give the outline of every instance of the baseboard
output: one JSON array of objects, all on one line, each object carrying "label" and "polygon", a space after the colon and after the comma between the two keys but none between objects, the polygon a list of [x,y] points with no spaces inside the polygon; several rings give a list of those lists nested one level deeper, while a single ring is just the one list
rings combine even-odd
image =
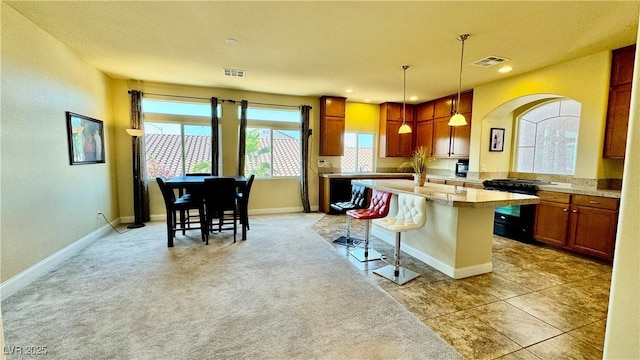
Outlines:
[{"label": "baseboard", "polygon": [[[38,278],[56,268],[66,260],[80,251],[113,229],[108,223],[100,228],[74,242],[46,258],[17,275],[6,281],[0,285],[0,300],[3,300],[30,284]],[[115,226],[119,224],[119,220],[115,220],[111,223]]]},{"label": "baseboard", "polygon": [[[492,262],[489,262],[466,267],[455,268],[405,243],[401,243],[401,251],[405,252],[410,255],[428,265],[448,276],[454,279],[460,279],[472,276],[488,273],[492,271]],[[395,246],[395,238],[388,238],[385,234],[372,229],[372,234],[390,245]]]}]

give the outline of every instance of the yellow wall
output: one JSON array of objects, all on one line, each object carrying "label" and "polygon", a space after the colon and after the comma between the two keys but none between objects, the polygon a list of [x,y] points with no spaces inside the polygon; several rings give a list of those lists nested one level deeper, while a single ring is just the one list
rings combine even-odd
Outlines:
[{"label": "yellow wall", "polygon": [[[1,280],[4,282],[104,225],[104,221],[96,216],[99,209],[111,219],[119,217],[113,136],[114,132],[109,95],[110,79],[75,55],[71,50],[33,24],[2,2],[1,17],[2,52],[1,65],[2,72],[1,83],[2,151],[0,159],[2,166],[0,193],[3,210],[0,215],[1,261]],[[65,111],[78,113],[104,121],[106,164],[69,166],[69,160]]]},{"label": "yellow wall", "polygon": [[[621,215],[618,224],[609,307],[603,356],[604,359],[640,359],[640,283],[638,279],[640,275],[640,267],[637,262],[640,254],[640,215],[640,159],[640,101],[640,71],[640,54],[637,47],[635,58],[635,69],[631,101],[631,106],[626,154],[626,163],[620,208]],[[640,33],[637,38],[640,42]]]},{"label": "yellow wall", "polygon": [[[483,164],[488,172],[510,170],[512,144],[514,132],[514,111],[525,103],[541,99],[562,96],[576,100],[582,104],[577,154],[575,177],[591,179],[610,178],[621,178],[622,162],[615,160],[602,160],[602,154],[610,72],[611,56],[610,51],[604,51],[593,55],[477,87],[474,89],[473,122],[471,140],[470,171],[481,173]],[[506,129],[504,152],[489,152],[489,133],[491,127],[500,127]]]},{"label": "yellow wall", "polygon": [[[175,85],[167,84],[118,80],[114,80],[113,108],[116,120],[115,127],[115,136],[118,149],[127,149],[118,153],[118,183],[120,203],[120,214],[124,221],[131,221],[133,214],[132,175],[131,166],[131,138],[124,130],[130,126],[129,114],[130,108],[129,89],[140,90],[147,93],[163,94],[206,98],[215,97],[220,99],[245,100],[252,102],[298,106],[303,105],[311,105],[310,126],[314,131],[310,141],[310,163],[313,171],[315,167],[318,151],[318,116],[319,98],[314,98],[260,93],[227,89]],[[297,177],[285,179],[256,179],[253,185],[249,207],[250,213],[255,214],[273,212],[289,212],[302,211],[302,203],[300,193],[300,181]],[[237,104],[222,102],[221,134],[222,144],[221,160],[223,165],[223,175],[235,175],[237,171],[238,136],[239,122],[237,118]],[[154,180],[149,185],[151,219],[159,219],[165,212],[163,200]],[[312,209],[318,209],[318,177],[310,170],[309,183],[310,204]]]}]

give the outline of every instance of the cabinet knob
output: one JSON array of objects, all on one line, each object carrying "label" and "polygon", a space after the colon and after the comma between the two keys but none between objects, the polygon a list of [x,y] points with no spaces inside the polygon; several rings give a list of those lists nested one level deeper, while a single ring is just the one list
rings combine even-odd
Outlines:
[{"label": "cabinet knob", "polygon": [[569,209],[565,208],[564,207],[563,212],[567,212],[568,210]]},{"label": "cabinet knob", "polygon": [[575,209],[571,211],[574,213],[577,213],[578,211],[579,210]]},{"label": "cabinet knob", "polygon": [[600,204],[600,202],[591,200],[588,202],[591,204]]}]

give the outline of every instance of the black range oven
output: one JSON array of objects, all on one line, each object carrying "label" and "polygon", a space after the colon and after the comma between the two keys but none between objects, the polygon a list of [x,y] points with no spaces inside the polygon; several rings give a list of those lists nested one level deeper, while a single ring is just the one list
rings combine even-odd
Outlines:
[{"label": "black range oven", "polygon": [[[535,219],[535,205],[514,205],[510,206],[497,207],[495,210],[494,221],[494,234],[523,242],[529,243],[533,241],[533,230]],[[547,184],[549,183],[537,180],[517,179],[493,179],[483,181],[484,189],[517,193],[531,195],[535,195],[537,191],[536,185]]]}]

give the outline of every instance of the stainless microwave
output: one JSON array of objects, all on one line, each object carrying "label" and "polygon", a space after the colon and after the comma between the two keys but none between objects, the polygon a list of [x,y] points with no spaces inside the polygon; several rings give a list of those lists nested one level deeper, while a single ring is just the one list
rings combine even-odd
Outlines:
[{"label": "stainless microwave", "polygon": [[456,163],[455,171],[455,175],[458,177],[465,177],[467,176],[468,168],[468,160],[465,161],[461,160]]}]

